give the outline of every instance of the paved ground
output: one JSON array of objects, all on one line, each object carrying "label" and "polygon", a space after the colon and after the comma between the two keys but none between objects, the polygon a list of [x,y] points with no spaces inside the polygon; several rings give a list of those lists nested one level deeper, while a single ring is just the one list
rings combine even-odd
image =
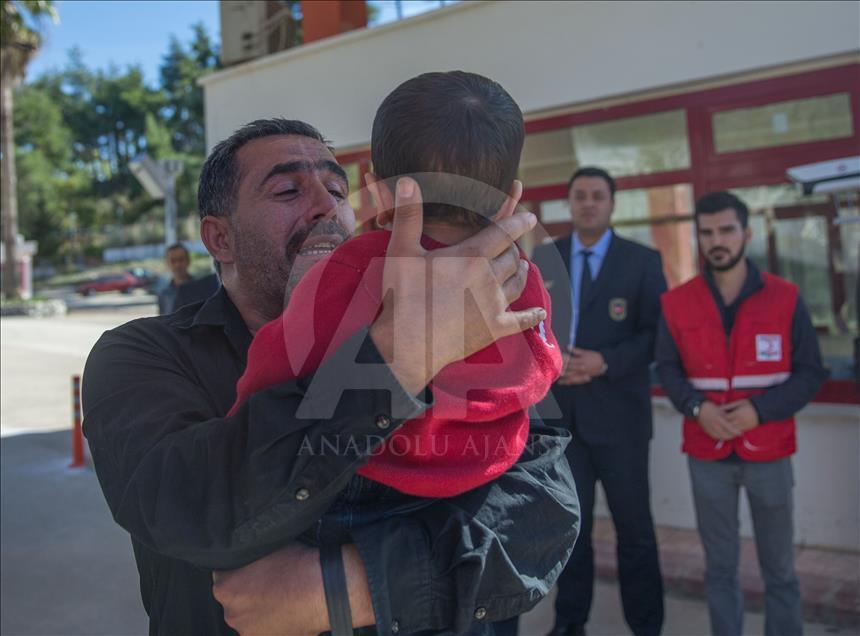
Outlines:
[{"label": "paved ground", "polygon": [[[0,372],[2,379],[0,386],[0,435],[5,436],[22,432],[71,428],[71,375],[82,373],[86,357],[95,342],[104,331],[139,316],[155,314],[157,308],[148,301],[147,305],[117,308],[109,311],[100,310],[74,311],[65,316],[47,318],[5,317],[0,321]],[[123,301],[129,298],[118,294],[107,294]]]},{"label": "paved ground", "polygon": [[133,290],[129,293],[111,292],[96,293],[89,296],[82,296],[76,293],[73,287],[60,287],[51,289],[38,291],[39,295],[49,298],[63,300],[71,311],[84,310],[112,310],[133,307],[138,307],[157,304],[157,297],[141,289]]},{"label": "paved ground", "polygon": [[[149,306],[107,312],[87,311],[49,319],[3,318],[0,322],[2,349],[2,408],[0,424],[4,438],[0,443],[0,551],[2,558],[0,565],[0,632],[4,635],[133,635],[146,633],[146,619],[139,600],[137,577],[127,536],[111,519],[92,468],[69,469],[71,418],[69,376],[81,370],[88,350],[104,330],[152,310]],[[708,634],[706,607],[700,599],[668,596],[665,634],[690,635]],[[603,582],[597,586],[589,633],[593,636],[629,633],[623,622],[616,584]],[[551,598],[522,619],[523,636],[540,636],[552,625]],[[747,634],[762,634],[764,625],[760,614],[748,613],[746,619]],[[806,634],[854,633],[818,624],[806,624]]]},{"label": "paved ground", "polygon": [[[0,522],[2,561],[0,576],[2,609],[0,633],[7,636],[23,635],[137,635],[146,633],[146,618],[139,600],[137,576],[127,535],[112,521],[91,468],[68,469],[70,445],[68,431],[11,436],[0,441],[2,515]],[[667,596],[665,635],[691,636],[708,634],[706,609],[702,600]],[[629,634],[622,617],[617,585],[601,581],[597,587],[589,632],[592,636]],[[541,636],[552,626],[551,598],[521,619],[522,636]],[[747,634],[763,634],[762,615],[749,612],[746,617]],[[807,635],[852,633],[816,624],[806,624]]]},{"label": "paved ground", "polygon": [[68,469],[70,444],[68,430],[51,433],[26,434],[3,438],[0,444],[2,463],[2,516],[0,520],[0,542],[2,546],[0,631],[4,635],[121,635],[146,634],[146,617],[140,601],[136,570],[127,534],[113,522],[92,469]]}]

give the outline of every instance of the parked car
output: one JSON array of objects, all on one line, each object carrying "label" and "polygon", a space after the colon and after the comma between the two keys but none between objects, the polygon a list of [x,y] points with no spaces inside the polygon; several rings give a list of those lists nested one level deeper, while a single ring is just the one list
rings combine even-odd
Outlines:
[{"label": "parked car", "polygon": [[80,284],[76,289],[77,293],[86,296],[99,292],[119,291],[125,293],[130,293],[135,289],[143,286],[143,280],[129,272],[105,275],[90,281]]},{"label": "parked car", "polygon": [[161,279],[160,275],[148,269],[141,267],[136,267],[125,270],[140,280],[140,286],[150,293],[154,293],[159,284]]}]

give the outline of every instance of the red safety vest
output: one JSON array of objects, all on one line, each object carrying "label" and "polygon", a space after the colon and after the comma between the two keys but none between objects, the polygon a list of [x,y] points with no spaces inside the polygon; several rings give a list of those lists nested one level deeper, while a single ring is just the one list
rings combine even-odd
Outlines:
[{"label": "red safety vest", "polygon": [[[762,273],[764,287],[744,300],[738,308],[730,338],[726,337],[717,306],[707,283],[702,275],[664,294],[661,299],[664,317],[679,352],[686,374],[693,386],[703,392],[708,400],[720,405],[760,394],[770,387],[783,383],[791,373],[791,334],[798,289],[796,285],[767,273]],[[702,460],[716,460],[729,456],[733,451],[741,458],[754,461],[771,461],[794,454],[796,447],[795,421],[793,417],[781,421],[764,423],[729,441],[713,440],[695,419],[684,418],[682,451]]]}]

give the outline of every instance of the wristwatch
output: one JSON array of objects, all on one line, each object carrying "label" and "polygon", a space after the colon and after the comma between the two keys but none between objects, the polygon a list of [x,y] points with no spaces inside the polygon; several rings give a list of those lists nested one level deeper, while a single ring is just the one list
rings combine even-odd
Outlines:
[{"label": "wristwatch", "polygon": [[698,420],[702,405],[704,402],[704,400],[700,398],[694,398],[693,402],[691,402],[690,407],[690,411],[692,418]]}]

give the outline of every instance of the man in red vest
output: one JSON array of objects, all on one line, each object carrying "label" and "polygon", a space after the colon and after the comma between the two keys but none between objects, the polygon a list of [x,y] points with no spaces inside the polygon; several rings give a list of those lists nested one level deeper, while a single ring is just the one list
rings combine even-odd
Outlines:
[{"label": "man in red vest", "polygon": [[793,475],[790,457],[796,450],[794,414],[814,398],[826,376],[810,315],[794,284],[758,269],[743,253],[751,237],[746,204],[729,192],[715,192],[702,197],[696,204],[695,217],[700,249],[705,262],[704,273],[661,296],[663,313],[658,331],[656,357],[662,385],[676,408],[684,414],[683,450],[688,456],[698,528],[706,554],[705,584],[713,635],[737,636],[743,632],[743,602],[737,574],[739,557],[738,498],[741,485],[745,488],[750,505],[758,556],[765,584],[765,634],[787,636],[802,633],[801,601],[793,557]]}]

